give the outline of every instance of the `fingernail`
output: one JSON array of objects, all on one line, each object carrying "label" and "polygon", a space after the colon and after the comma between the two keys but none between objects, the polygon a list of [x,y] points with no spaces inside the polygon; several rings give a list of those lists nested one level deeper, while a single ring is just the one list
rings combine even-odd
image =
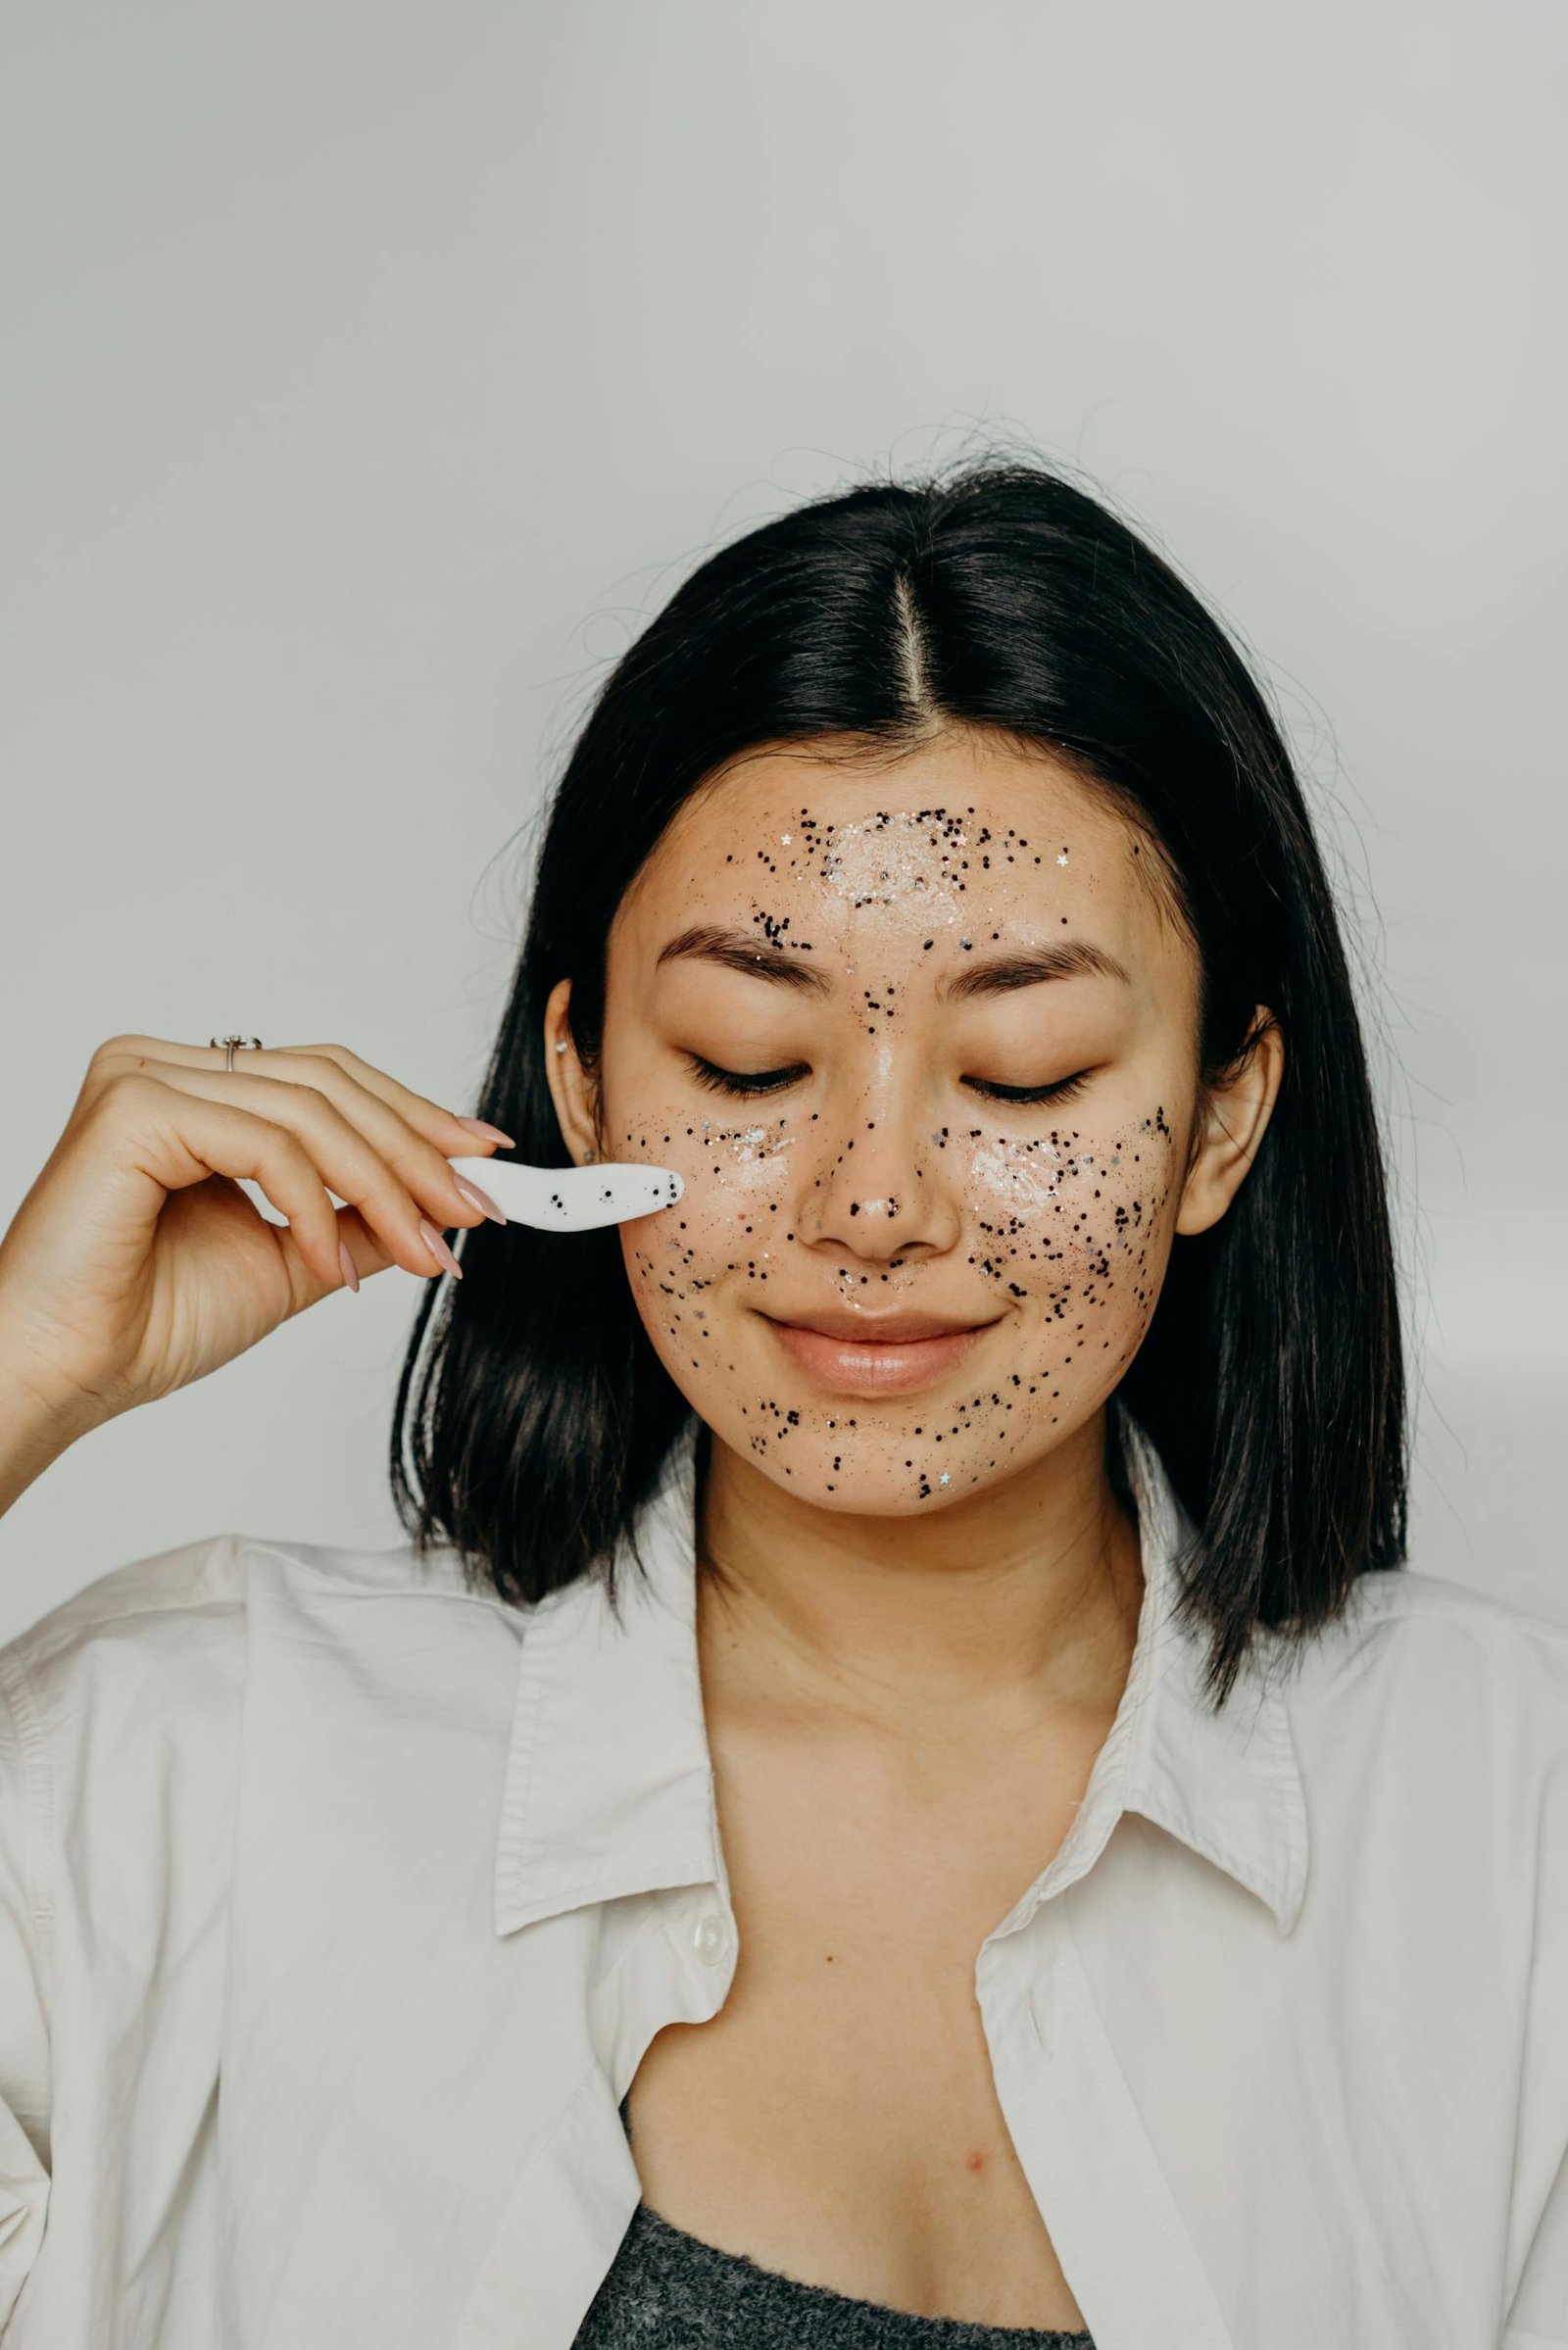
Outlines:
[{"label": "fingernail", "polygon": [[479,1138],[493,1141],[504,1147],[515,1148],[514,1140],[497,1127],[485,1121],[466,1116],[458,1116],[457,1121]]},{"label": "fingernail", "polygon": [[345,1243],[340,1241],[338,1248],[338,1256],[345,1286],[357,1294],[360,1287],[360,1279],[352,1256]]},{"label": "fingernail", "polygon": [[463,1268],[440,1232],[426,1219],[422,1217],[418,1220],[420,1232],[431,1251],[442,1265],[457,1278],[463,1278]]},{"label": "fingernail", "polygon": [[502,1224],[509,1220],[496,1202],[479,1187],[467,1179],[454,1175],[453,1180],[456,1188],[469,1203],[478,1208],[490,1219]]}]

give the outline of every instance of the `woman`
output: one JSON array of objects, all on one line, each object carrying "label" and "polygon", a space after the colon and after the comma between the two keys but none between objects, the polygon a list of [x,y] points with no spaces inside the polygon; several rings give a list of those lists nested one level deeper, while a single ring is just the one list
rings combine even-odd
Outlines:
[{"label": "woman", "polygon": [[[409,1546],[376,1554],[220,1535],[103,1577],[1,1652],[0,2261],[8,2347],[282,2345],[1093,2344],[1099,2349],[1568,2343],[1568,1632],[1404,1564],[1405,1392],[1378,1130],[1335,910],[1288,752],[1237,651],[1174,572],[1102,506],[1045,469],[1007,463],[818,500],[712,557],[681,588],[604,685],[555,796],[525,945],[475,1122],[419,1098],[347,1050],[111,1039],[0,1253],[8,1499],[87,1427],[210,1370],[331,1290],[394,1262],[426,1276],[392,1455]],[[541,1164],[641,1159],[684,1176],[679,1203],[588,1238],[506,1228],[446,1163],[480,1142]],[[259,1179],[289,1227],[255,1217],[238,1177]]]}]

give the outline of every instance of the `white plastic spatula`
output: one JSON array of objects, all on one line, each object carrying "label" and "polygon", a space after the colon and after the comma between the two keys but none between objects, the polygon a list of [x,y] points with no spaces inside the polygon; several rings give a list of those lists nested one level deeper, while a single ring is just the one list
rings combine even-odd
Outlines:
[{"label": "white plastic spatula", "polygon": [[646,1215],[677,1201],[684,1191],[684,1179],[672,1169],[630,1162],[611,1162],[583,1167],[547,1168],[466,1154],[449,1159],[452,1169],[489,1194],[508,1219],[539,1229],[568,1232],[587,1230]]}]

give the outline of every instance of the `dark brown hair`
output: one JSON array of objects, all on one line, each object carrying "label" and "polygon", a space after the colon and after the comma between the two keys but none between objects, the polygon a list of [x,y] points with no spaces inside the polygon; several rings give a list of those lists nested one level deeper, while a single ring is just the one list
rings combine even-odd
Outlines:
[{"label": "dark brown hair", "polygon": [[[1041,464],[989,460],[914,483],[878,482],[811,501],[712,555],[685,581],[605,679],[556,787],[537,867],[527,934],[478,1106],[533,1164],[566,1163],[543,1063],[543,1011],[552,985],[570,975],[573,1035],[590,1063],[598,1048],[609,928],[626,891],[684,800],[726,762],[754,745],[842,736],[895,753],[948,722],[993,729],[1073,759],[1154,841],[1200,962],[1200,1073],[1211,1083],[1245,1052],[1258,1004],[1279,1018],[1286,1046],[1283,1087],[1255,1158],[1228,1211],[1208,1233],[1177,1238],[1152,1325],[1118,1391],[1154,1443],[1200,1536],[1182,1567],[1185,1611],[1210,1633],[1207,1690],[1222,1705],[1258,1624],[1302,1637],[1341,1612],[1359,1574],[1404,1563],[1408,1474],[1402,1348],[1381,1143],[1356,1005],[1325,867],[1283,737],[1241,653],[1177,572],[1105,506]],[[575,1240],[482,1225],[461,1236],[479,1278],[426,1291],[402,1373],[391,1457],[397,1506],[420,1547],[445,1542],[505,1599],[526,1603],[591,1570],[612,1575],[612,1559],[691,1411],[645,1338],[612,1229]]]}]

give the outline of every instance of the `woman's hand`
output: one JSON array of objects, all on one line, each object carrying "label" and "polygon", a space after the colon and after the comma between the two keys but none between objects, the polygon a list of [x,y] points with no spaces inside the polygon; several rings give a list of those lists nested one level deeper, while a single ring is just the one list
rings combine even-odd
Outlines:
[{"label": "woman's hand", "polygon": [[[117,1414],[173,1392],[228,1361],[321,1297],[394,1263],[426,1277],[455,1264],[440,1228],[479,1223],[485,1211],[446,1163],[507,1139],[414,1093],[340,1045],[236,1051],[230,1072],[222,1050],[122,1034],[98,1046],[65,1130],[0,1245],[0,1372],[37,1449],[46,1427],[65,1443]],[[235,1179],[253,1179],[288,1225],[269,1222]]]}]

